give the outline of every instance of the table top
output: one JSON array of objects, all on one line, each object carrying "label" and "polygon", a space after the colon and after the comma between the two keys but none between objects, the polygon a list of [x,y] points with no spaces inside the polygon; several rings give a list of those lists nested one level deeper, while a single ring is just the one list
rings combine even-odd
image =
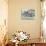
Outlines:
[{"label": "table top", "polygon": [[37,43],[46,43],[46,40],[38,38],[34,38],[36,39],[32,39],[25,41],[27,42],[21,41],[17,44],[28,44],[26,43],[30,44],[34,43],[32,44]]}]

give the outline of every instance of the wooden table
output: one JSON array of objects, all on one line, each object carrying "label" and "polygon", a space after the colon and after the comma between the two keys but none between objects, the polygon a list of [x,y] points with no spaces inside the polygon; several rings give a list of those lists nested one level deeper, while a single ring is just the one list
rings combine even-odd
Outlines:
[{"label": "wooden table", "polygon": [[17,46],[46,46],[46,43],[34,43],[32,44],[20,44]]},{"label": "wooden table", "polygon": [[[39,39],[30,39],[32,40],[27,40],[27,42],[22,41],[18,43],[18,46],[46,46],[46,42],[44,42]],[[17,46],[15,44],[17,43],[10,42],[5,46]]]},{"label": "wooden table", "polygon": [[35,43],[35,46],[46,46],[46,43]]},{"label": "wooden table", "polygon": [[15,43],[11,42],[9,42],[4,46],[15,46]]},{"label": "wooden table", "polygon": [[44,42],[39,39],[33,39],[31,40],[26,41],[28,42],[21,41],[23,42],[19,42],[18,46],[46,46],[46,42]]}]

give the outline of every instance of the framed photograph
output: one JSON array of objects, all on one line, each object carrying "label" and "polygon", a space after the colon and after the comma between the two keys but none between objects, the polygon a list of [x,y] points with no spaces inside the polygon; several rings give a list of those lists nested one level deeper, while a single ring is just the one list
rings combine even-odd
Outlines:
[{"label": "framed photograph", "polygon": [[33,9],[21,9],[21,19],[25,20],[29,20],[34,19],[35,15],[35,10]]}]

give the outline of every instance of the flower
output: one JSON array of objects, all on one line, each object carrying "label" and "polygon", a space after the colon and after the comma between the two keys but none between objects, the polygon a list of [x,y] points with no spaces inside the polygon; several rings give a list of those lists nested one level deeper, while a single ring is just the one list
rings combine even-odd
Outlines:
[{"label": "flower", "polygon": [[17,34],[15,34],[13,35],[15,40],[22,41],[28,40],[30,38],[30,34],[26,34],[28,33],[22,31],[18,31]]},{"label": "flower", "polygon": [[22,41],[26,39],[26,40],[29,39],[29,35],[25,32],[22,31],[18,33],[17,36],[20,41]]}]

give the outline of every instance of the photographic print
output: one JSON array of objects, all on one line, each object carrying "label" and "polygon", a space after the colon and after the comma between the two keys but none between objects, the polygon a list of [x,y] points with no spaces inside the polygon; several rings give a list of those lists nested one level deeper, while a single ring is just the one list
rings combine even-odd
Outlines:
[{"label": "photographic print", "polygon": [[35,15],[35,10],[33,9],[21,9],[21,19],[28,20],[34,19]]}]

